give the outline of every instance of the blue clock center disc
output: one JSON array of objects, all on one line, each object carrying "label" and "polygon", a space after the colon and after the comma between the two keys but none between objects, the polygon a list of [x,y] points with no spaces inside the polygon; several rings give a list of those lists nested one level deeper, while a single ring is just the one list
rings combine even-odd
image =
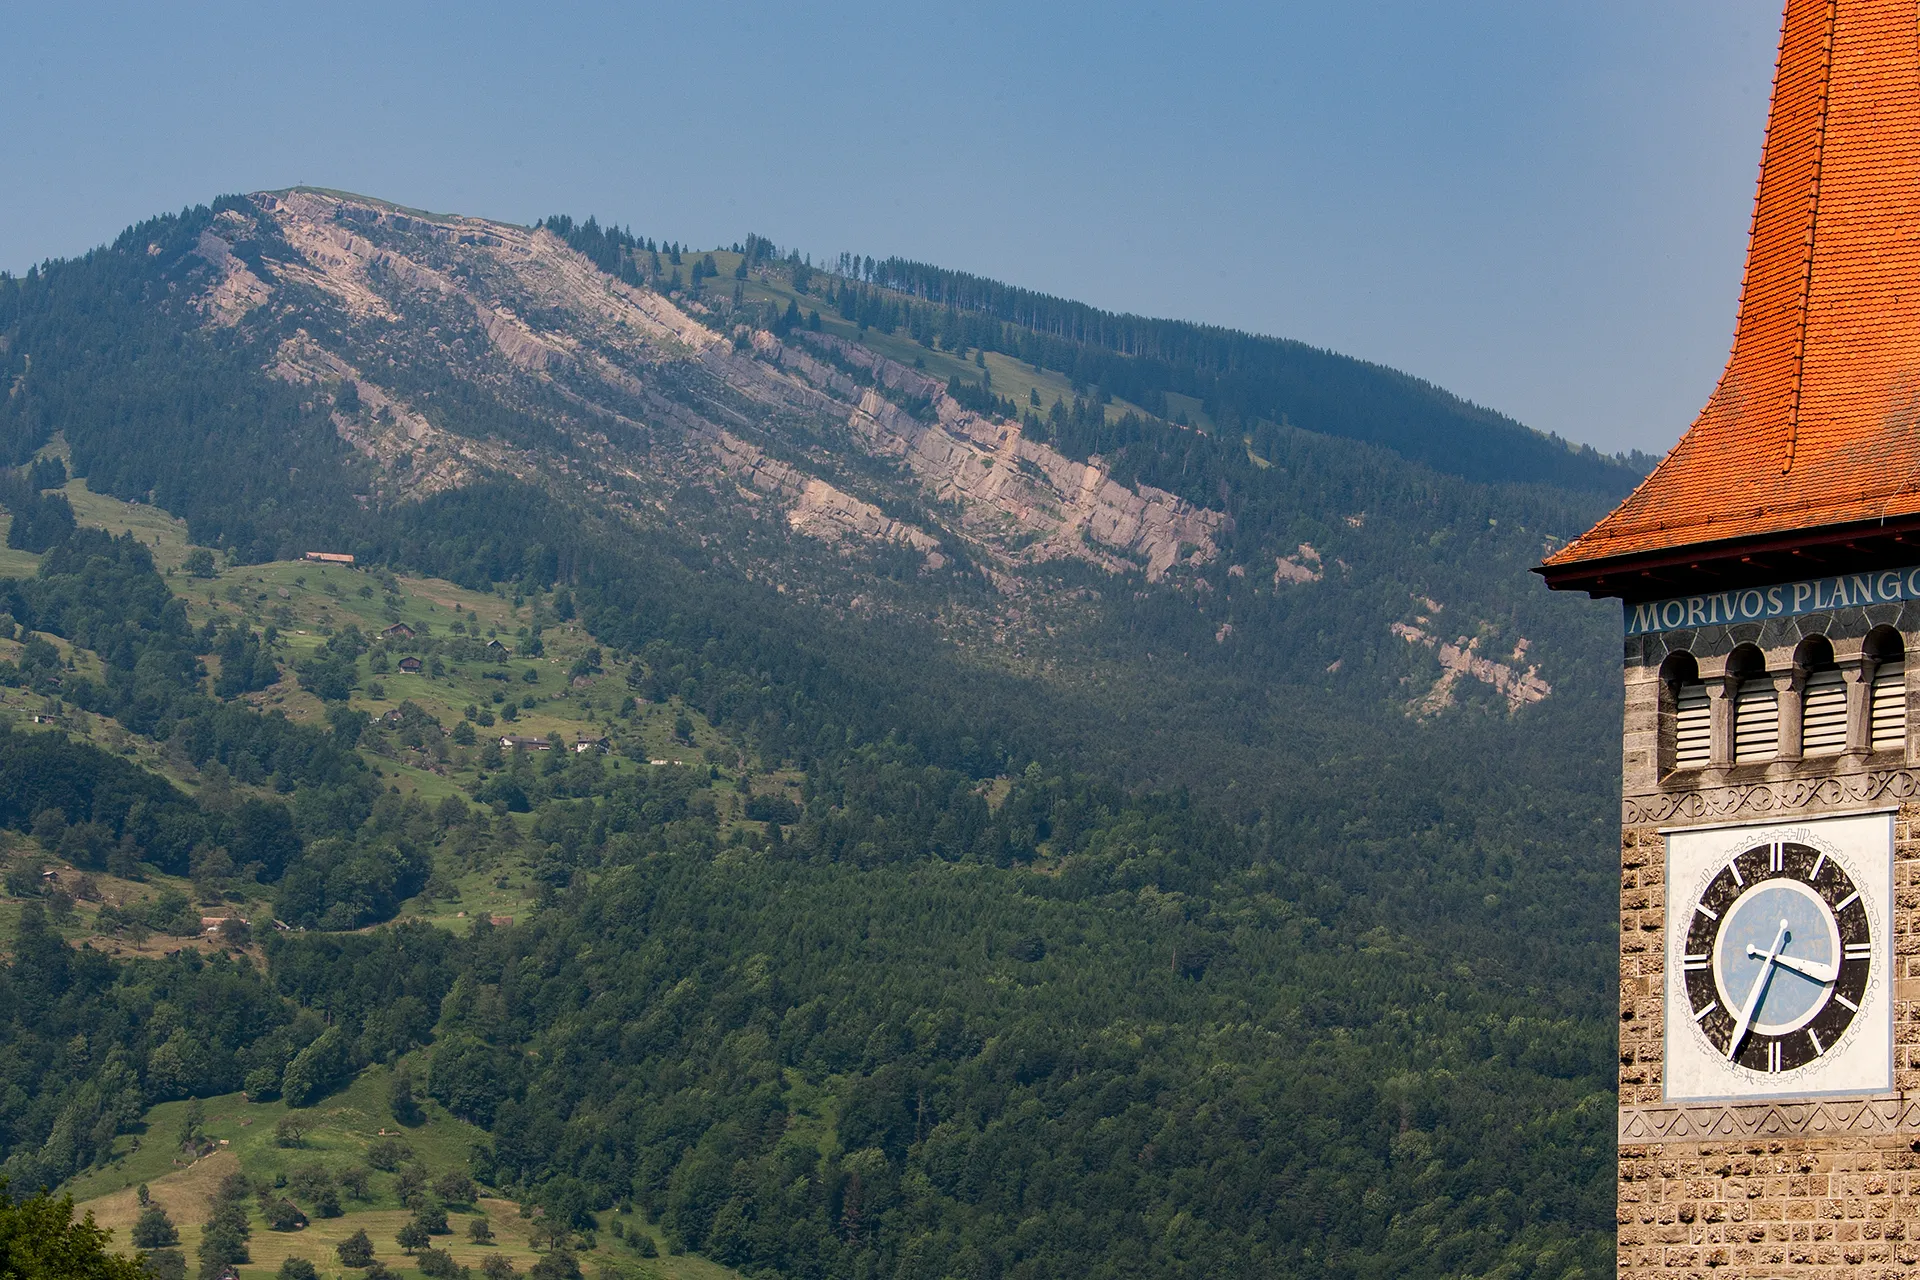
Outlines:
[{"label": "blue clock center disc", "polygon": [[1835,924],[1828,910],[1811,890],[1790,881],[1762,882],[1734,903],[1716,946],[1715,966],[1717,981],[1730,1014],[1743,1009],[1763,971],[1771,968],[1753,1020],[1754,1030],[1776,1035],[1809,1021],[1825,1002],[1831,986],[1781,964],[1767,965],[1764,956],[1773,949],[1784,919],[1788,932],[1780,948],[1781,957],[1827,966],[1836,965]]}]

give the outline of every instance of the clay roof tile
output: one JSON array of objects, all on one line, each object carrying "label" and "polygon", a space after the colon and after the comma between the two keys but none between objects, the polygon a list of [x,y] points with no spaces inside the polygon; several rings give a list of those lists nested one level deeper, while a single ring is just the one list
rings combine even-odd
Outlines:
[{"label": "clay roof tile", "polygon": [[1691,428],[1657,469],[1599,525],[1546,560],[1546,570],[1750,536],[1920,513],[1920,15],[1913,0],[1787,0],[1733,349],[1720,383]]}]

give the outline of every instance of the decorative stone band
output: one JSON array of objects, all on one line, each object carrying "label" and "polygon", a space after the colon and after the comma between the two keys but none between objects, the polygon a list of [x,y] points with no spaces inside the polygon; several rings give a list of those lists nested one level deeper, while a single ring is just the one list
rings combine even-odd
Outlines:
[{"label": "decorative stone band", "polygon": [[1920,774],[1903,769],[1819,778],[1795,778],[1624,798],[1622,820],[1625,827],[1672,822],[1713,822],[1745,817],[1854,806],[1884,800],[1904,800],[1920,794]]},{"label": "decorative stone band", "polygon": [[1731,1141],[1778,1137],[1833,1137],[1920,1134],[1920,1099],[1880,1097],[1782,1102],[1623,1107],[1619,1111],[1618,1142],[1623,1145],[1657,1143]]}]

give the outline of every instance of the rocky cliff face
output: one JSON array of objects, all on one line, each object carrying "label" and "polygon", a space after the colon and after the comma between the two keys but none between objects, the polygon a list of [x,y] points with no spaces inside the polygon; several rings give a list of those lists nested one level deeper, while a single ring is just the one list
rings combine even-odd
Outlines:
[{"label": "rocky cliff face", "polygon": [[[1152,581],[1213,559],[1226,517],[1147,486],[1117,483],[1097,459],[1080,463],[1021,435],[1019,424],[964,409],[936,381],[854,343],[811,333],[780,340],[767,331],[723,323],[707,306],[614,280],[552,233],[471,218],[422,215],[363,199],[303,190],[254,196],[255,217],[229,210],[202,239],[199,253],[216,270],[200,304],[209,325],[239,327],[266,309],[300,324],[299,336],[279,342],[267,367],[278,378],[353,391],[333,418],[342,438],[377,464],[390,496],[428,496],[499,471],[621,483],[643,494],[688,481],[727,487],[777,505],[794,533],[824,541],[908,547],[939,568],[957,544],[998,583],[1019,565],[1071,558],[1117,574],[1138,568]],[[455,428],[437,419],[422,367],[480,385],[551,432],[543,446]],[[290,252],[248,260],[234,251],[271,229]],[[889,495],[920,512],[942,511],[940,524],[885,510]]]},{"label": "rocky cliff face", "polygon": [[[764,305],[617,279],[550,230],[423,213],[339,193],[299,190],[257,195],[218,214],[196,248],[206,267],[192,301],[206,327],[255,346],[264,374],[310,390],[341,439],[371,463],[367,504],[418,501],[506,475],[582,499],[577,510],[673,532],[753,578],[852,610],[891,609],[932,620],[951,638],[1020,662],[1061,660],[1038,642],[1112,611],[1102,600],[1156,600],[1202,625],[1215,661],[1277,662],[1345,681],[1352,645],[1312,657],[1327,636],[1352,634],[1360,617],[1395,611],[1410,544],[1422,557],[1456,534],[1422,480],[1399,472],[1390,486],[1289,474],[1286,460],[1255,459],[1263,483],[1296,511],[1252,537],[1221,510],[1116,474],[1106,458],[1067,456],[1011,419],[960,404],[939,380],[886,354],[920,349],[786,324],[770,332]],[[1395,625],[1385,675],[1426,692],[1393,703],[1421,720],[1451,710],[1479,684],[1514,713],[1552,693],[1508,608],[1497,612],[1460,595],[1465,634],[1450,640],[1418,617]],[[1076,586],[1046,592],[1030,569],[1071,565]],[[1301,619],[1293,653],[1271,648],[1274,619]],[[939,585],[916,596],[904,579],[950,574]],[[1265,500],[1218,484],[1221,505]],[[1375,521],[1362,509],[1376,500],[1398,504]],[[1367,651],[1391,618],[1368,624]],[[1168,635],[1165,611],[1146,626]]]}]

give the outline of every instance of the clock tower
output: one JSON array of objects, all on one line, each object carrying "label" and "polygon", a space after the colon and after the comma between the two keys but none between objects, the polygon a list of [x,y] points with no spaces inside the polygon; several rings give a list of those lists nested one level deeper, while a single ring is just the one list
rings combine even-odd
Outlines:
[{"label": "clock tower", "polygon": [[1787,0],[1732,356],[1707,406],[1668,457],[1615,511],[1540,567],[1549,585],[1623,601],[1625,696],[1621,859],[1618,1245],[1619,1275],[1764,1277],[1920,1271],[1920,773],[1906,653],[1920,642],[1920,5],[1914,0]]}]

